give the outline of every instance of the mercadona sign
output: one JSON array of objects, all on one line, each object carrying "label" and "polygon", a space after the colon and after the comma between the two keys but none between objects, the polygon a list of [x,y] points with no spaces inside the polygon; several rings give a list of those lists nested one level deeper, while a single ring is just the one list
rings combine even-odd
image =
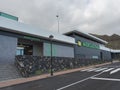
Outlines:
[{"label": "mercadona sign", "polygon": [[99,45],[98,45],[91,43],[85,42],[77,41],[77,45],[80,47],[81,46],[90,48],[99,49]]}]

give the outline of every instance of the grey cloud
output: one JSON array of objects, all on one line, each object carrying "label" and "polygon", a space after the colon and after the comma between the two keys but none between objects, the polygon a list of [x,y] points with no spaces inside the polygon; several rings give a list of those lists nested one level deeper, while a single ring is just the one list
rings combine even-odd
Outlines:
[{"label": "grey cloud", "polygon": [[57,32],[57,21],[56,14],[59,14],[60,26],[60,32],[63,33],[67,31],[69,31],[73,29],[78,29],[89,33],[106,34],[111,34],[115,33],[120,35],[120,12],[120,7],[119,9],[120,1],[118,0],[0,0],[0,7],[1,11],[12,14],[13,15],[18,16],[23,23],[31,24],[31,25],[49,30],[56,32]]}]

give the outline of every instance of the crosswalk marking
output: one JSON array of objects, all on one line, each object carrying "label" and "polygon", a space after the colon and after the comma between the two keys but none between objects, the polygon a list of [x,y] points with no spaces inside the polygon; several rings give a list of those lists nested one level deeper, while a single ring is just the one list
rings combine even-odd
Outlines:
[{"label": "crosswalk marking", "polygon": [[116,72],[120,71],[120,68],[118,68],[110,72],[110,74],[116,73]]},{"label": "crosswalk marking", "polygon": [[81,70],[82,71],[86,71],[94,68],[89,68]]},{"label": "crosswalk marking", "polygon": [[115,68],[110,68],[103,71],[104,72],[108,72],[114,69]]},{"label": "crosswalk marking", "polygon": [[102,69],[95,70],[95,72],[99,72],[107,69],[109,68],[100,68]]},{"label": "crosswalk marking", "polygon": [[111,72],[108,74],[113,74],[119,71],[120,71],[120,68],[111,68],[113,67],[110,68],[106,67],[108,68],[102,67],[98,67],[100,68],[88,68],[80,71],[93,72]]},{"label": "crosswalk marking", "polygon": [[100,67],[98,68],[94,68],[90,70],[87,71],[89,72],[94,71],[102,68]]},{"label": "crosswalk marking", "polygon": [[81,71],[85,71],[90,72],[96,70],[101,69],[101,67],[97,68],[89,68],[81,70]]}]

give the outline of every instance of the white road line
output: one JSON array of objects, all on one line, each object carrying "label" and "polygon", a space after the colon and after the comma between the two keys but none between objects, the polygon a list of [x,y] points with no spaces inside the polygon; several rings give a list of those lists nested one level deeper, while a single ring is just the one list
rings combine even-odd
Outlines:
[{"label": "white road line", "polygon": [[110,72],[110,74],[116,73],[116,72],[120,71],[120,68],[118,68]]},{"label": "white road line", "polygon": [[94,68],[90,70],[87,71],[89,72],[94,71],[102,68],[100,67],[98,68]]},{"label": "white road line", "polygon": [[91,77],[91,79],[99,80],[103,80],[112,81],[120,81],[120,79],[107,78],[103,78]]},{"label": "white road line", "polygon": [[82,82],[87,80],[91,78],[89,77],[87,78],[86,78],[82,80],[76,82],[68,85],[60,88],[58,89],[55,90],[62,90],[69,87]]},{"label": "white road line", "polygon": [[103,73],[102,71],[101,73],[99,73],[95,75],[91,76],[81,80],[70,84],[57,89],[55,90],[62,90],[69,87],[77,84],[87,80],[91,78],[99,75]]},{"label": "white road line", "polygon": [[104,72],[108,72],[114,69],[115,68],[109,68],[109,69],[102,71]]},{"label": "white road line", "polygon": [[109,68],[100,68],[102,69],[95,70],[95,72],[99,72],[107,69]]}]

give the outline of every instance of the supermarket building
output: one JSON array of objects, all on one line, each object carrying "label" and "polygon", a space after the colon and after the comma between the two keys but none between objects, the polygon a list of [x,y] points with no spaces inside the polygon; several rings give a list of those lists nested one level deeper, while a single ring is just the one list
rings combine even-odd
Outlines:
[{"label": "supermarket building", "polygon": [[[98,60],[104,59],[111,60],[112,58],[111,50],[108,48],[107,48],[104,46],[107,42],[103,40],[86,33],[85,33],[75,30],[68,32],[64,33],[63,35],[61,34],[52,32],[37,28],[35,28],[29,25],[18,22],[18,18],[14,16],[4,13],[0,12],[0,53],[0,63],[13,63],[16,55],[24,55],[43,56],[50,56],[51,54],[51,46],[50,48],[51,39],[48,37],[51,35],[53,36],[52,43],[53,41],[52,48],[53,46],[52,51],[53,56],[58,57],[68,57],[73,58],[92,59],[100,59]],[[115,53],[112,54],[118,54],[118,57],[120,52],[119,51]]]}]

